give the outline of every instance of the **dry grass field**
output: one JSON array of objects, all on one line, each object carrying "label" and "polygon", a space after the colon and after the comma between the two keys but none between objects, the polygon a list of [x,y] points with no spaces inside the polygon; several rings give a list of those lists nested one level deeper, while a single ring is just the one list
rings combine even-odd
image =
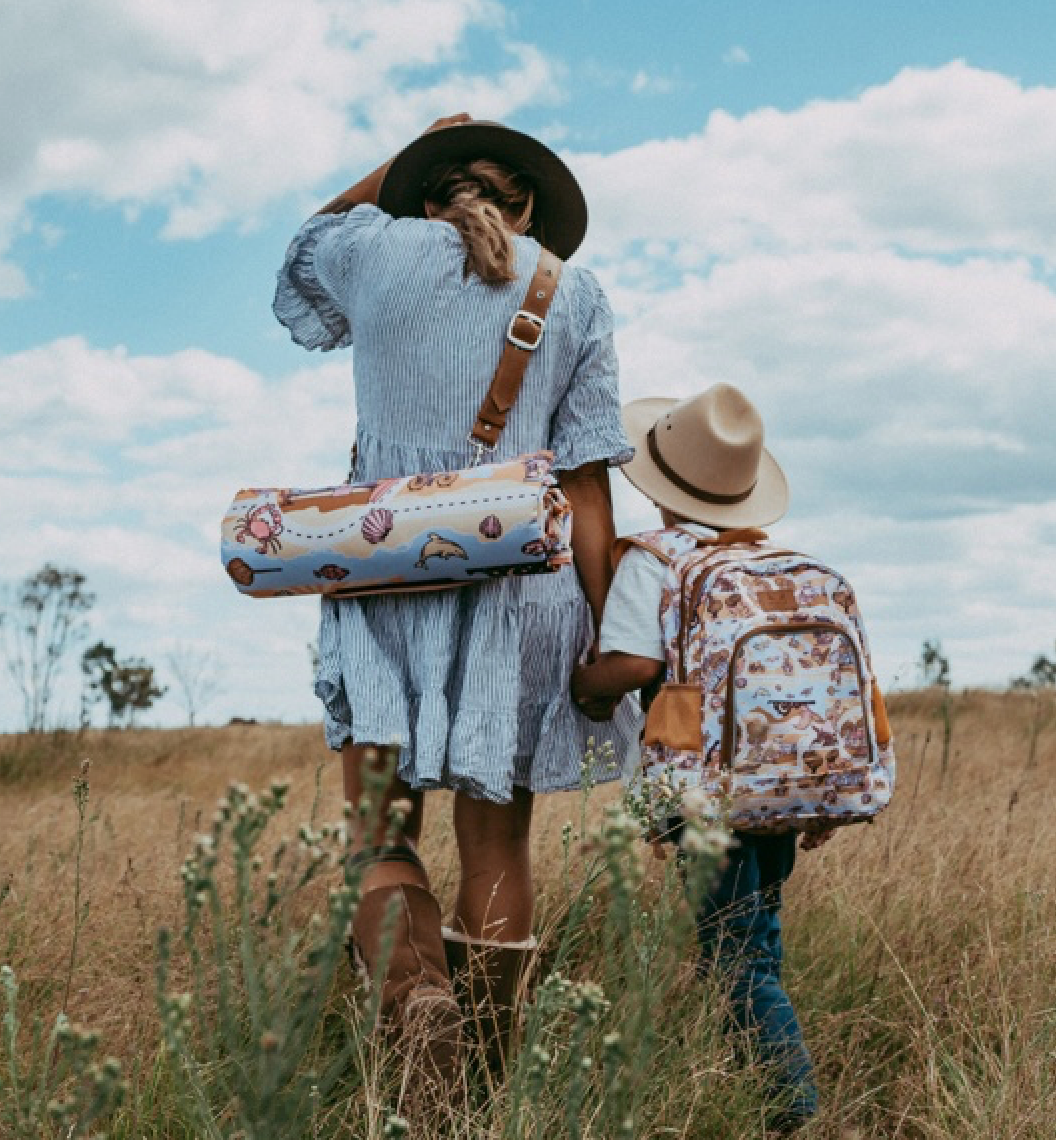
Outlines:
[{"label": "dry grass field", "polygon": [[[787,980],[818,1066],[824,1109],[804,1137],[1050,1140],[1056,1133],[1056,709],[1052,695],[973,693],[949,697],[927,692],[897,695],[891,702],[900,766],[896,803],[874,827],[849,829],[817,853],[802,854],[786,902]],[[0,960],[15,971],[23,1025],[17,1048],[32,1053],[32,1020],[50,1026],[65,999],[70,1019],[99,1031],[102,1053],[118,1058],[130,1085],[124,1106],[103,1129],[113,1136],[193,1136],[161,1057],[155,989],[156,931],[185,922],[179,867],[232,780],[260,790],[276,779],[290,783],[289,804],[275,823],[275,841],[303,821],[340,818],[338,773],[315,727],[240,726],[176,731],[93,732],[83,737],[0,738]],[[669,971],[648,1072],[636,1074],[634,1137],[763,1137],[760,1095],[720,1032],[719,998],[691,977],[692,944],[683,925],[674,951],[685,967]],[[590,795],[540,799],[534,849],[543,949],[566,927],[579,861],[567,859],[563,828],[590,832],[619,791],[609,786]],[[469,1137],[617,1135],[589,1105],[606,1083],[568,1092],[577,1078],[555,1075],[566,1084],[550,1103],[544,1089],[514,1125],[504,1118],[501,1089],[444,1133]],[[453,894],[453,846],[443,794],[429,800],[425,852],[446,902]],[[385,1136],[384,1112],[363,1104],[289,1136]],[[663,866],[642,855],[642,881],[632,881],[635,904],[643,914],[659,906]],[[612,972],[599,961],[600,941],[576,939],[571,976],[602,981]],[[90,758],[90,790],[82,827],[70,788],[84,758]],[[328,1009],[342,1011],[351,982],[341,970]],[[11,1062],[0,1052],[0,1122]],[[574,1092],[584,1106],[572,1124],[561,1115]],[[217,1104],[215,1136],[237,1136]],[[326,896],[322,881],[307,890],[307,909]],[[183,979],[188,965],[176,952],[172,970]],[[615,1009],[627,996],[607,993]]]}]

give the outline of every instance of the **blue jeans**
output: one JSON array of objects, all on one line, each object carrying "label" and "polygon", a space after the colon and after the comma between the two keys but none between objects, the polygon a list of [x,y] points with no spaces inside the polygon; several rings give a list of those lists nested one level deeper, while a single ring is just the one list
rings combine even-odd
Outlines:
[{"label": "blue jeans", "polygon": [[782,886],[794,869],[797,835],[753,835],[737,832],[726,869],[703,897],[695,920],[701,951],[697,972],[702,976],[719,970],[730,986],[730,1027],[752,1033],[758,1058],[768,1067],[773,1097],[781,1102],[783,1118],[791,1125],[817,1112],[817,1095],[811,1059],[789,999],[781,985],[782,949],[780,914]]}]

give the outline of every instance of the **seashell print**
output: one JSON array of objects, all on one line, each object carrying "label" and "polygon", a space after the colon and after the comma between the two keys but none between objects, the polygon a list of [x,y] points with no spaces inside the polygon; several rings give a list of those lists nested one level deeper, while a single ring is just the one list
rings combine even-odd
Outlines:
[{"label": "seashell print", "polygon": [[315,577],[333,581],[341,581],[349,575],[350,571],[333,563],[329,563],[313,571]]},{"label": "seashell print", "polygon": [[542,557],[547,555],[553,547],[553,542],[544,537],[533,539],[522,545],[521,549],[524,554],[530,557]]},{"label": "seashell print", "polygon": [[479,531],[482,536],[487,539],[492,540],[498,539],[503,534],[503,528],[500,520],[496,515],[492,514],[484,518],[479,526]]},{"label": "seashell print", "polygon": [[361,532],[364,538],[372,544],[377,544],[382,542],[392,530],[394,523],[394,516],[392,511],[386,508],[374,508],[365,515],[361,524]]},{"label": "seashell print", "polygon": [[381,480],[375,483],[370,493],[369,498],[369,502],[376,502],[381,500],[388,496],[392,489],[403,481],[401,478],[390,478]]}]

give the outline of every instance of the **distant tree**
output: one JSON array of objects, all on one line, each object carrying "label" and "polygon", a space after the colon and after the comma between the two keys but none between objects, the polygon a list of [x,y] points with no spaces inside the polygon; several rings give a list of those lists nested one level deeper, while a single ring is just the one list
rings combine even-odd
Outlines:
[{"label": "distant tree", "polygon": [[108,725],[112,727],[124,721],[127,727],[134,727],[136,713],[150,708],[168,690],[156,683],[154,667],[141,659],[135,658],[119,661],[114,648],[100,641],[86,650],[82,656],[82,669],[89,701],[93,703],[106,700],[108,708]]},{"label": "distant tree", "polygon": [[949,687],[950,683],[949,660],[942,652],[941,643],[937,640],[933,642],[925,640],[922,647],[920,663],[922,678],[925,686],[938,686]]},{"label": "distant tree", "polygon": [[197,716],[217,695],[221,687],[221,673],[215,655],[209,651],[198,650],[190,646],[177,644],[166,658],[167,666],[175,684],[175,694],[186,712],[188,725],[194,727]]},{"label": "distant tree", "polygon": [[168,691],[167,686],[159,685],[156,680],[154,667],[141,660],[131,660],[122,664],[118,677],[119,682],[124,688],[126,694],[127,722],[129,727],[134,727],[136,714],[148,710]]},{"label": "distant tree", "polygon": [[115,685],[115,675],[117,670],[116,649],[100,641],[85,650],[81,659],[81,668],[84,679],[82,707],[82,721],[86,724],[89,719],[87,709],[93,704],[105,701],[108,707],[108,723],[111,728],[124,712],[121,697]]},{"label": "distant tree", "polygon": [[95,602],[94,595],[87,590],[85,576],[74,569],[61,569],[47,562],[38,572],[23,579],[5,599],[0,618],[0,647],[6,668],[21,693],[26,727],[29,732],[43,732],[48,725],[55,684],[67,655],[85,638],[87,631],[85,616]]},{"label": "distant tree", "polygon": [[1013,679],[1012,687],[1018,689],[1038,689],[1056,686],[1056,660],[1051,660],[1043,654],[1036,658],[1027,674]]}]

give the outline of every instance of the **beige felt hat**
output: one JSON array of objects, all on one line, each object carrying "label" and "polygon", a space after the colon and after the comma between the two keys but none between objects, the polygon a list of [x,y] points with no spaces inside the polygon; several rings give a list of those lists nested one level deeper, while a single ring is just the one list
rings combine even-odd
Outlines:
[{"label": "beige felt hat", "polygon": [[719,527],[763,526],[782,517],[788,509],[789,493],[786,477],[764,445],[764,426],[757,409],[739,389],[719,382],[696,396],[680,401],[668,398],[645,398],[623,406],[624,425],[637,454],[622,470],[630,482],[657,504],[689,520]]}]

